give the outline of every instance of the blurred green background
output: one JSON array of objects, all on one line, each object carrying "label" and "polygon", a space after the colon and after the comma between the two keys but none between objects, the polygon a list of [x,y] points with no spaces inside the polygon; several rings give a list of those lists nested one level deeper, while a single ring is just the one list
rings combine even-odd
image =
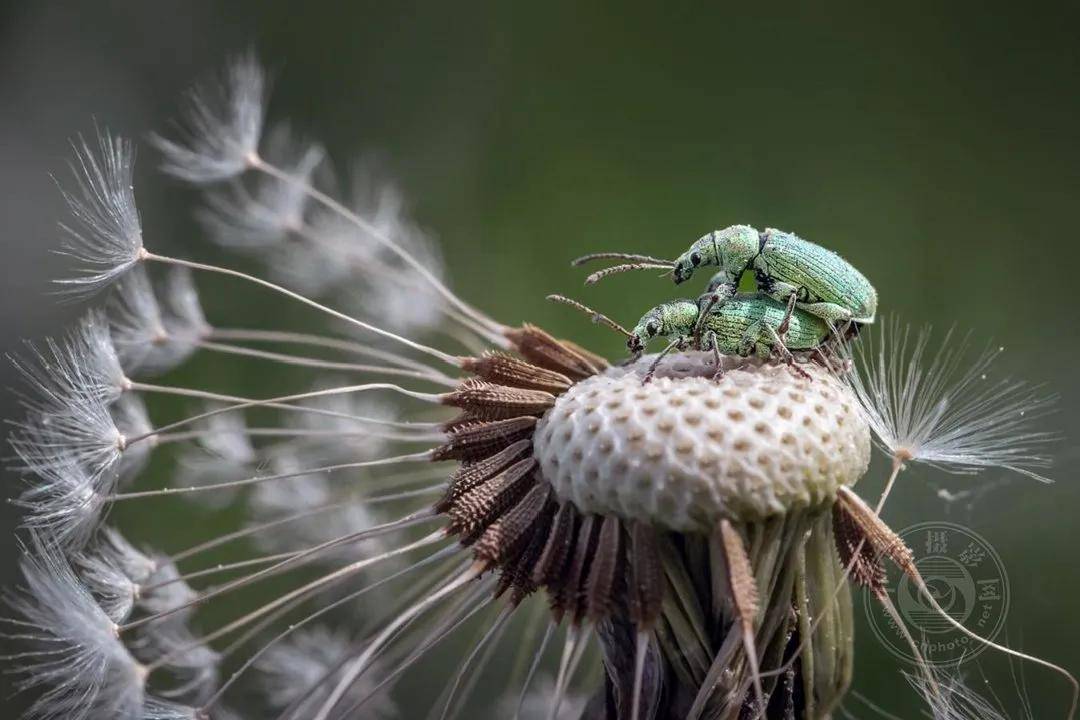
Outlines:
[{"label": "blurred green background", "polygon": [[[376,152],[404,190],[418,220],[440,240],[454,285],[470,300],[511,324],[524,318],[618,356],[620,339],[543,300],[551,291],[571,294],[627,323],[674,290],[645,276],[616,278],[587,290],[567,261],[586,251],[616,249],[672,256],[706,231],[738,222],[787,229],[841,252],[877,284],[884,314],[971,331],[977,341],[1006,345],[999,370],[1043,385],[1061,398],[1050,426],[1062,435],[1051,486],[992,473],[950,481],[953,491],[992,485],[973,502],[946,504],[934,494],[941,477],[917,469],[905,474],[886,514],[894,528],[934,518],[964,523],[988,539],[1002,556],[1014,594],[1007,627],[1012,643],[1080,672],[1080,635],[1074,618],[1080,575],[1073,549],[1080,488],[1074,481],[1080,413],[1076,303],[1080,258],[1072,214],[1080,200],[1080,99],[1076,3],[906,3],[888,8],[864,3],[581,3],[231,2],[5,3],[0,10],[1,351],[57,331],[79,311],[48,296],[64,262],[51,254],[62,207],[48,174],[64,170],[67,138],[98,123],[139,138],[166,126],[184,89],[236,52],[253,46],[276,77],[270,114],[325,142],[342,168],[357,154]],[[197,236],[190,193],[154,173],[154,152],[146,148],[138,172],[140,204],[151,245],[191,256],[213,253]],[[902,717],[917,716],[894,661],[865,629],[860,634],[857,689]],[[1067,701],[1062,682],[1030,667],[1026,673],[1036,717],[1057,717]],[[219,294],[208,284],[205,303],[257,324],[262,306]],[[13,513],[7,510],[0,546],[0,576],[11,579]],[[266,386],[266,379],[237,371],[221,388],[239,394]],[[183,534],[193,518],[179,514],[132,520]],[[988,658],[989,670],[1007,697],[1007,666]],[[865,494],[874,493],[881,471],[866,480]],[[8,395],[3,417],[17,413]]]}]

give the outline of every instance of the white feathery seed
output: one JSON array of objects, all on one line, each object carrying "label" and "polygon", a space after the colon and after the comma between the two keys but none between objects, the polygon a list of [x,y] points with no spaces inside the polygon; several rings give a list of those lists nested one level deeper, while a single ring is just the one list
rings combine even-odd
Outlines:
[{"label": "white feathery seed", "polygon": [[156,693],[163,698],[173,701],[199,703],[204,702],[212,693],[219,676],[220,655],[212,649],[199,641],[184,623],[168,618],[138,628],[131,643],[131,651],[141,662],[161,669],[162,673],[169,675],[169,681],[157,683]]},{"label": "white feathery seed", "polygon": [[48,341],[48,352],[39,352],[30,360],[17,360],[16,365],[31,386],[31,392],[22,394],[28,413],[26,419],[16,423],[11,443],[22,463],[23,468],[48,478],[55,474],[50,467],[74,463],[84,469],[94,481],[111,487],[118,462],[125,447],[125,440],[110,412],[110,404],[117,400],[127,383],[109,339],[107,326],[101,316],[91,313],[63,343]]},{"label": "white feathery seed", "polygon": [[1031,422],[1051,412],[1054,400],[1022,381],[988,379],[991,365],[1004,348],[989,349],[971,359],[969,339],[948,331],[932,351],[929,327],[913,334],[908,327],[891,320],[861,339],[855,353],[855,367],[847,376],[865,418],[885,452],[904,461],[921,462],[954,473],[971,473],[998,466],[1048,483],[1048,479],[1036,471],[1051,465],[1045,449],[1057,438],[1053,433],[1031,430]]},{"label": "white feathery seed", "polygon": [[102,608],[115,623],[123,623],[129,618],[142,592],[141,588],[157,569],[157,563],[134,547],[114,528],[102,527],[92,547],[76,556],[74,562],[85,585],[98,601]]},{"label": "white feathery seed", "polygon": [[269,249],[266,260],[269,271],[286,286],[308,295],[320,297],[340,291],[350,283],[358,280],[364,267],[378,256],[380,249],[375,243],[366,242],[363,234],[349,220],[338,213],[321,206],[311,206],[308,212],[305,241],[281,244]]},{"label": "white feathery seed", "polygon": [[96,599],[99,605],[112,621],[118,624],[126,622],[134,609],[139,592],[139,584],[133,581],[112,557],[104,553],[92,551],[82,553],[76,556],[73,561],[84,584]]},{"label": "white feathery seed", "polygon": [[75,462],[63,462],[53,457],[48,463],[32,469],[38,476],[34,484],[12,503],[24,510],[21,526],[45,537],[67,550],[76,551],[84,547],[93,535],[101,520],[105,505],[106,488],[97,488],[103,478],[93,478]]},{"label": "white feathery seed", "polygon": [[[315,626],[292,634],[288,641],[275,645],[258,661],[257,666],[262,673],[261,682],[266,700],[271,709],[280,710],[297,701],[311,689],[318,686],[308,697],[301,701],[292,717],[309,717],[319,708],[342,675],[345,661],[358,651],[341,632],[336,632],[325,626]],[[398,708],[386,691],[382,691],[363,704],[363,717],[373,720],[388,720],[399,716]],[[373,689],[376,675],[369,671],[351,685],[346,697],[340,701],[345,708],[366,696]]]},{"label": "white feathery seed", "polygon": [[248,465],[256,461],[257,455],[247,431],[247,424],[243,411],[219,412],[209,414],[225,406],[209,402],[200,413],[207,415],[192,425],[199,434],[198,443],[210,455],[225,462],[236,465]]},{"label": "white feathery seed", "polygon": [[61,253],[78,261],[77,276],[59,281],[71,292],[92,293],[109,284],[138,263],[143,244],[141,223],[134,196],[133,183],[134,145],[129,141],[102,131],[98,136],[97,153],[83,137],[72,143],[76,158],[71,166],[75,181],[70,189],[60,188],[73,218],[73,222],[61,224],[62,234]]},{"label": "white feathery seed", "polygon": [[[153,557],[154,571],[141,583],[145,588],[138,599],[139,609],[150,615],[171,611],[197,599],[198,593],[185,581],[180,579],[181,575],[175,564],[166,557],[159,555]],[[153,627],[159,629],[166,626],[183,625],[196,610],[193,605],[172,613],[156,622]]]},{"label": "white feathery seed", "polygon": [[325,151],[318,145],[295,140],[287,126],[282,125],[269,132],[263,153],[267,160],[297,180],[293,182],[267,175],[258,175],[245,183],[239,179],[224,187],[212,190],[206,194],[207,207],[198,215],[213,240],[224,247],[261,253],[286,241],[304,231],[305,213],[310,199],[303,186],[312,181],[313,174],[325,157]]},{"label": "white feathery seed", "polygon": [[[211,414],[202,418],[192,425],[192,430],[198,434],[195,443],[187,443],[177,458],[175,478],[178,485],[192,487],[238,480],[251,476],[258,457],[246,430],[246,423],[242,411]],[[214,491],[190,493],[183,496],[187,501],[213,509],[218,509],[228,506],[237,497],[237,489],[221,488]],[[222,406],[209,403],[204,409],[204,413],[212,412]]]},{"label": "white feathery seed", "polygon": [[109,317],[112,341],[123,369],[130,374],[152,374],[155,366],[155,356],[159,354],[161,346],[168,342],[168,336],[147,270],[142,265],[134,268],[116,283],[109,305]]},{"label": "white feathery seed", "polygon": [[[126,393],[110,407],[111,414],[118,432],[126,439],[143,436],[153,431],[146,406],[141,397],[133,392]],[[118,471],[121,482],[131,482],[147,464],[155,446],[155,436],[151,436],[144,441],[126,445],[118,463]]]},{"label": "white feathery seed", "polygon": [[[286,422],[300,431],[320,434],[299,438],[286,444],[289,451],[296,453],[312,466],[364,457],[374,457],[385,448],[387,440],[363,431],[372,429],[372,423],[353,418],[362,418],[378,421],[395,422],[401,418],[398,409],[390,402],[361,394],[337,394],[314,398],[303,404],[320,412],[291,412],[286,418]],[[311,388],[315,392],[348,385],[346,380],[337,381],[327,378]]]},{"label": "white feathery seed", "polygon": [[[207,716],[201,712],[199,708],[188,706],[152,697],[147,699],[143,712],[142,720],[207,720]],[[226,716],[220,712],[215,712],[212,720],[226,720]]]},{"label": "white feathery seed", "polygon": [[176,140],[154,135],[153,142],[163,154],[162,168],[164,172],[192,183],[212,183],[233,178],[248,169],[252,157],[256,156],[264,122],[266,83],[265,73],[252,52],[232,60],[220,81],[194,87],[188,94],[187,103],[178,126]]},{"label": "white feathery seed", "polygon": [[118,637],[117,627],[82,584],[58,548],[32,533],[28,550],[22,561],[25,587],[7,599],[17,614],[20,631],[35,647],[18,660],[19,690],[41,689],[42,693],[31,706],[27,717],[45,720],[96,720],[101,717],[122,720],[139,720],[144,700],[145,672]]},{"label": "white feathery seed", "polygon": [[937,669],[933,674],[935,685],[922,673],[903,672],[905,679],[921,696],[929,709],[932,720],[1008,720],[1008,716],[997,707],[967,686],[958,674],[947,674]]},{"label": "white feathery seed", "polygon": [[192,271],[184,267],[170,267],[165,274],[159,299],[162,309],[162,316],[169,340],[167,356],[161,363],[169,369],[182,362],[196,350],[199,343],[209,334],[212,329],[203,312],[194,280]]},{"label": "white feathery seed", "polygon": [[[379,318],[384,327],[403,333],[416,332],[435,327],[443,318],[445,303],[428,281],[402,261],[399,255],[388,251],[369,237],[363,236],[364,244],[374,245],[377,253],[357,267],[358,281],[347,284],[343,299],[354,313]],[[407,216],[403,194],[394,186],[384,182],[377,184],[370,169],[361,167],[354,172],[355,206],[364,210],[362,214],[379,233],[391,239],[439,279],[445,275],[442,258],[437,245]]]},{"label": "white feathery seed", "polygon": [[74,396],[92,398],[103,403],[109,403],[117,399],[124,390],[128,382],[110,336],[108,320],[101,311],[90,311],[62,340],[46,339],[44,349],[28,343],[29,352],[27,356],[13,358],[13,363],[31,387],[31,392],[22,394],[26,403],[32,410],[44,414],[64,413],[69,410]]},{"label": "white feathery seed", "polygon": [[204,316],[190,270],[182,267],[170,267],[156,287],[144,267],[136,267],[117,283],[116,292],[111,299],[110,314],[112,341],[124,370],[129,374],[143,377],[157,375],[172,369],[188,358],[211,330]]}]

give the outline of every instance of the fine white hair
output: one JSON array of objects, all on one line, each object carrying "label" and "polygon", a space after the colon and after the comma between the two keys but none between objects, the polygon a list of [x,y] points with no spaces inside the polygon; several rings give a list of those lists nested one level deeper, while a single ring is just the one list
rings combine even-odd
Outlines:
[{"label": "fine white hair", "polygon": [[257,153],[264,122],[266,75],[252,52],[233,59],[219,81],[197,86],[188,93],[187,102],[174,139],[154,135],[153,142],[163,154],[162,169],[169,174],[192,183],[212,183],[233,178],[246,170]]},{"label": "fine white hair", "polygon": [[79,580],[71,566],[58,549],[32,532],[22,564],[25,586],[8,599],[16,614],[21,636],[35,647],[20,657],[16,669],[20,676],[19,689],[42,688],[43,692],[31,706],[28,717],[44,720],[95,720],[99,718],[138,719],[144,702],[145,672],[118,637],[117,627]]},{"label": "fine white hair", "polygon": [[73,182],[70,188],[60,188],[72,216],[72,221],[62,224],[61,254],[71,257],[78,263],[75,276],[58,282],[74,293],[92,293],[109,284],[139,262],[143,244],[141,221],[135,201],[132,178],[135,152],[131,142],[103,131],[98,134],[97,151],[81,136],[72,143],[76,158],[71,164]]},{"label": "fine white hair", "polygon": [[1054,398],[1045,397],[1025,382],[988,377],[991,365],[1004,348],[988,349],[970,360],[968,338],[948,332],[932,348],[929,328],[916,333],[894,321],[887,321],[861,339],[855,354],[854,370],[847,375],[865,418],[883,449],[892,456],[923,463],[956,473],[972,473],[997,466],[1048,482],[1039,471],[1051,463],[1045,451],[1056,435],[1031,429],[1031,422],[1051,411]]}]

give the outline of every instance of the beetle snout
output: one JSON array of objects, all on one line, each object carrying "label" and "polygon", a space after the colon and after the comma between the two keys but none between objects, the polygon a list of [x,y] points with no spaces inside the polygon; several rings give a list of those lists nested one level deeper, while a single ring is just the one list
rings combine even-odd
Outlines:
[{"label": "beetle snout", "polygon": [[692,273],[692,269],[687,262],[679,262],[672,268],[672,276],[675,284],[679,284],[689,279]]}]

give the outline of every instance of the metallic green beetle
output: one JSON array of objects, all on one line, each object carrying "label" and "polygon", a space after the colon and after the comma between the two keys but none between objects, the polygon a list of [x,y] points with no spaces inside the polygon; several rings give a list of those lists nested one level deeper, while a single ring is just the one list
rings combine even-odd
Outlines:
[{"label": "metallic green beetle", "polygon": [[[797,307],[790,311],[788,306],[761,293],[731,296],[722,306],[712,308],[702,322],[698,349],[747,357],[753,354],[765,358],[775,352],[790,360],[790,351],[815,350],[831,338],[832,329],[823,319]],[[627,346],[632,353],[641,354],[650,340],[658,337],[672,338],[672,347],[686,347],[691,344],[699,319],[700,310],[697,302],[687,299],[665,302],[645,313],[630,333]]]},{"label": "metallic green beetle", "polygon": [[673,262],[672,275],[676,284],[689,280],[698,267],[715,266],[719,268],[699,302],[706,313],[716,304],[722,304],[735,295],[740,278],[746,269],[754,272],[759,291],[780,302],[786,302],[794,294],[797,308],[835,325],[850,321],[865,325],[874,321],[877,305],[877,292],[864,275],[836,253],[789,233],[770,228],[761,233],[747,225],[736,225],[706,234]]}]

